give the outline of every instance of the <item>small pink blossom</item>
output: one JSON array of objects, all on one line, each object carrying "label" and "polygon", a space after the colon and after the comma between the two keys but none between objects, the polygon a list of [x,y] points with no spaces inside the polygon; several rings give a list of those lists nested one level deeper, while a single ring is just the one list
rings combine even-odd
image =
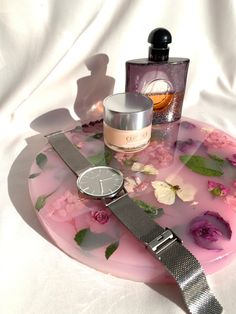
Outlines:
[{"label": "small pink blossom", "polygon": [[236,167],[236,154],[233,154],[232,157],[228,158],[226,158],[230,164],[234,167]]},{"label": "small pink blossom", "polygon": [[236,180],[234,180],[232,184],[233,187],[236,188]]},{"label": "small pink blossom", "polygon": [[213,131],[209,133],[207,133],[207,137],[205,139],[203,143],[206,147],[211,148],[223,148],[229,146],[235,146],[235,144],[229,136],[218,131]]},{"label": "small pink blossom", "polygon": [[145,191],[150,187],[150,183],[146,181],[142,181],[139,176],[133,176],[131,177],[126,177],[125,180],[124,186],[127,192],[130,193],[137,193]]},{"label": "small pink blossom", "polygon": [[103,210],[94,210],[90,212],[91,216],[94,220],[95,221],[100,224],[104,224],[108,222],[109,218],[109,215],[107,211]]},{"label": "small pink blossom", "polygon": [[49,204],[47,215],[50,216],[53,220],[58,221],[68,221],[72,219],[77,216],[79,212],[84,206],[81,199],[78,194],[73,194],[69,191],[66,191],[65,193],[50,205]]},{"label": "small pink blossom", "polygon": [[225,198],[225,203],[231,207],[232,209],[236,211],[236,193],[232,195],[227,195]]},{"label": "small pink blossom", "polygon": [[145,182],[142,182],[134,188],[134,192],[138,192],[136,193],[142,192],[146,190],[147,190],[148,186],[150,186],[150,185],[149,183],[144,181]]},{"label": "small pink blossom", "polygon": [[168,166],[173,160],[173,154],[172,150],[169,146],[162,142],[161,143],[155,140],[151,142],[147,148],[139,153],[137,158],[139,162],[143,163],[144,164],[152,164],[155,168],[159,168]]},{"label": "small pink blossom", "polygon": [[227,195],[230,191],[230,189],[224,185],[216,182],[214,181],[210,181],[209,179],[208,184],[208,190],[211,194],[215,196],[219,196],[222,197]]},{"label": "small pink blossom", "polygon": [[116,160],[122,164],[124,164],[124,162],[128,160],[132,160],[134,154],[130,153],[125,153],[119,152],[115,154],[114,157]]}]

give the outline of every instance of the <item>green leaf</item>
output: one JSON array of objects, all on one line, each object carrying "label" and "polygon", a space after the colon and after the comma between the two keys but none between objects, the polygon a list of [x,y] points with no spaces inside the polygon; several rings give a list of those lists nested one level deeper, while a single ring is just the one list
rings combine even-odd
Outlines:
[{"label": "green leaf", "polygon": [[109,244],[109,243],[114,242],[115,239],[108,234],[101,232],[103,233],[96,233],[92,232],[89,228],[84,228],[86,229],[82,229],[75,235],[74,239],[79,246],[85,250],[89,251],[90,250],[94,250],[94,249],[102,247]]},{"label": "green leaf", "polygon": [[212,159],[208,159],[204,157],[195,155],[191,156],[192,155],[182,155],[181,157],[180,155],[180,160],[190,169],[194,172],[205,176],[222,176],[223,172],[221,168],[222,164],[218,161]]},{"label": "green leaf", "polygon": [[112,160],[114,155],[114,151],[113,151],[107,147],[105,149],[104,155],[105,153],[105,159],[106,165],[110,165],[110,164]]},{"label": "green leaf", "polygon": [[34,173],[28,176],[30,177],[27,178],[32,179],[40,175],[42,173],[38,172],[40,173]]},{"label": "green leaf", "polygon": [[127,158],[124,162],[125,166],[129,167],[133,167],[131,166],[135,163],[133,162],[136,162],[136,159],[132,158],[128,159]]},{"label": "green leaf", "polygon": [[116,251],[119,245],[119,241],[115,242],[111,244],[107,247],[105,251],[105,255],[106,259],[109,259],[112,254]]},{"label": "green leaf", "polygon": [[89,230],[90,229],[86,228],[81,230],[75,235],[74,239],[79,246],[81,245],[86,235]]},{"label": "green leaf", "polygon": [[99,166],[104,165],[106,165],[105,156],[104,157],[104,152],[100,152],[102,153],[98,153],[97,155],[90,156],[87,158],[92,164],[96,166],[101,165]]},{"label": "green leaf", "polygon": [[103,138],[103,133],[97,133],[93,135],[87,137],[86,141],[88,142],[96,140],[99,140]]},{"label": "green leaf", "polygon": [[133,199],[133,200],[140,208],[144,209],[144,212],[148,214],[153,218],[155,217],[159,217],[164,213],[164,209],[162,208],[158,208],[152,205],[148,204],[141,200],[137,199]]},{"label": "green leaf", "polygon": [[208,154],[209,157],[214,160],[220,163],[221,164],[223,164],[225,160],[218,156],[214,154]]},{"label": "green leaf", "polygon": [[47,162],[47,156],[45,154],[41,153],[37,155],[36,158],[36,162],[40,169],[43,169]]},{"label": "green leaf", "polygon": [[39,210],[45,206],[46,202],[46,200],[48,196],[42,195],[38,197],[35,205],[35,209],[39,211]]},{"label": "green leaf", "polygon": [[103,138],[103,133],[97,133],[91,137],[95,138],[93,139],[99,139]]}]

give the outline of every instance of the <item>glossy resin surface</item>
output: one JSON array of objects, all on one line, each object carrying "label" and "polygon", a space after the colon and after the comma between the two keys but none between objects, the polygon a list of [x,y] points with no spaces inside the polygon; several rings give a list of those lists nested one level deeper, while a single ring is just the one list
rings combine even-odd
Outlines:
[{"label": "glossy resin surface", "polygon": [[[95,165],[108,165],[118,168],[123,172],[125,179],[125,185],[131,198],[153,219],[164,227],[172,228],[183,241],[185,246],[197,257],[207,274],[215,272],[229,263],[235,256],[236,240],[236,140],[211,126],[183,117],[181,121],[153,127],[151,141],[148,147],[139,153],[127,154],[114,152],[104,146],[102,123],[97,123],[81,128],[77,128],[66,133],[71,142]],[[134,238],[118,221],[104,205],[102,201],[89,199],[78,193],[76,185],[76,177],[48,144],[36,157],[29,174],[29,189],[34,208],[42,225],[58,247],[76,260],[100,271],[120,277],[143,282],[156,282],[169,281],[170,277],[161,264],[150,255],[144,245]]]}]

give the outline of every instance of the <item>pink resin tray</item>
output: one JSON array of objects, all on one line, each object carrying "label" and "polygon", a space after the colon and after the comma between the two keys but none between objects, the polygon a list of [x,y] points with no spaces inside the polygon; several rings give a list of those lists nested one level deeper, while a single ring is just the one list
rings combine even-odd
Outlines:
[{"label": "pink resin tray", "polygon": [[[145,150],[134,154],[115,153],[104,146],[102,123],[94,123],[82,128],[77,128],[67,132],[66,135],[94,165],[107,164],[122,170],[125,178],[125,185],[131,198],[153,219],[164,227],[172,228],[183,241],[185,246],[197,257],[207,274],[215,272],[229,263],[235,257],[236,239],[236,173],[236,140],[221,131],[215,129],[208,125],[182,117],[182,120],[171,124],[153,127],[151,142]],[[169,281],[170,277],[162,265],[151,256],[142,243],[140,243],[128,232],[99,200],[91,200],[78,193],[76,185],[76,177],[48,144],[36,157],[29,174],[29,188],[32,202],[42,225],[59,248],[78,261],[98,270],[116,276],[137,281],[148,282],[158,282]]]}]

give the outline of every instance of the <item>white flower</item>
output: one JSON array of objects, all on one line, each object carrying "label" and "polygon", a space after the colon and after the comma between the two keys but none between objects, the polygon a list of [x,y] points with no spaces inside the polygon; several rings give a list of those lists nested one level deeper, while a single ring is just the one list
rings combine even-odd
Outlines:
[{"label": "white flower", "polygon": [[134,162],[131,168],[132,171],[141,172],[145,173],[146,174],[154,175],[158,174],[158,171],[154,166],[150,165],[145,165],[141,163],[137,162]]},{"label": "white flower", "polygon": [[166,178],[165,182],[163,181],[153,181],[152,184],[154,191],[155,196],[158,201],[159,202],[167,205],[171,205],[175,203],[176,194],[182,201],[186,202],[193,201],[196,192],[196,188],[192,185],[183,183],[183,179],[179,177],[175,177],[171,176],[171,177]]}]

